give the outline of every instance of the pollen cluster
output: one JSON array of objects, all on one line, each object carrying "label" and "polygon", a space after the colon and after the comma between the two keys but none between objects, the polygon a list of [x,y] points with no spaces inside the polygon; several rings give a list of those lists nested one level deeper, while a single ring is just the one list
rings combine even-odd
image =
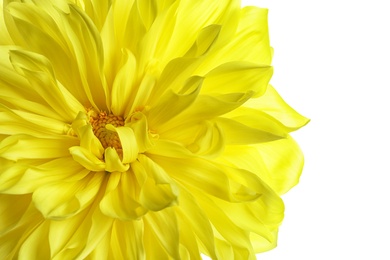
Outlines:
[{"label": "pollen cluster", "polygon": [[119,137],[117,133],[106,128],[106,125],[109,124],[113,125],[115,127],[124,126],[124,120],[122,117],[111,114],[107,114],[106,112],[101,112],[90,117],[90,123],[92,126],[94,135],[99,139],[104,149],[111,147],[115,149],[121,158],[123,153],[121,143]]}]

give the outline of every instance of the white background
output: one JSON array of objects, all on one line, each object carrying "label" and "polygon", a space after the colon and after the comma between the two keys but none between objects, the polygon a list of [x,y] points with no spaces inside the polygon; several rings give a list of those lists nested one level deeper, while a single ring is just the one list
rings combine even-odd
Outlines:
[{"label": "white background", "polygon": [[288,103],[312,120],[307,126],[293,134],[304,152],[306,160],[304,171],[299,184],[283,197],[286,204],[285,219],[280,229],[277,249],[259,255],[258,259],[268,260],[301,259],[305,260],[352,259],[385,260],[390,258],[390,73],[390,1],[330,0],[325,1],[307,0],[254,0],[242,2],[246,5],[254,5],[268,8],[271,43],[275,50],[273,65],[275,72],[271,82]]}]

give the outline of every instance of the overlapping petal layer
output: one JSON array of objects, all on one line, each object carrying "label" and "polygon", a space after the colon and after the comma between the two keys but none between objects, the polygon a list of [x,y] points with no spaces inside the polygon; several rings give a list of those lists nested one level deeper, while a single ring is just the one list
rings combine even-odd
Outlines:
[{"label": "overlapping petal layer", "polygon": [[0,7],[0,259],[200,259],[202,253],[214,259],[255,259],[255,254],[273,248],[276,244],[278,228],[283,218],[284,206],[280,197],[298,182],[303,164],[303,156],[298,146],[289,134],[309,121],[286,104],[269,83],[273,72],[267,25],[267,10],[253,7],[240,8],[240,1],[149,0],[113,1],[87,0],[77,1],[3,0]]}]

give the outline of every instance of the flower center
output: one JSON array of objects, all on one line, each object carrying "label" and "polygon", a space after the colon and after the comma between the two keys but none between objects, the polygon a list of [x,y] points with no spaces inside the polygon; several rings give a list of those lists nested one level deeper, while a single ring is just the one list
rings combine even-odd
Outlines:
[{"label": "flower center", "polygon": [[124,126],[124,120],[122,117],[111,114],[107,114],[106,112],[101,112],[94,115],[91,115],[89,120],[92,126],[94,135],[99,139],[104,149],[111,147],[115,149],[121,158],[123,154],[122,146],[118,134],[115,132],[107,129],[105,125],[110,124],[115,127]]}]

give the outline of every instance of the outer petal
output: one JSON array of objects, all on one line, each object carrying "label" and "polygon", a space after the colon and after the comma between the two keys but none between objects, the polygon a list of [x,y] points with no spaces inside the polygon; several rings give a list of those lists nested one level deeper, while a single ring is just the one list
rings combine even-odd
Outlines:
[{"label": "outer petal", "polygon": [[146,208],[153,211],[158,211],[170,206],[176,204],[178,195],[178,189],[173,181],[164,170],[160,167],[154,162],[146,156],[140,155],[138,161],[134,162],[131,166],[134,173],[136,177],[140,187],[139,202]]},{"label": "outer petal", "polygon": [[237,169],[225,167],[203,159],[185,159],[171,158],[153,155],[149,156],[162,167],[163,167],[168,174],[180,184],[192,189],[200,190],[206,194],[231,202],[250,201],[259,197],[266,189],[260,179],[252,173]]},{"label": "outer petal", "polygon": [[74,138],[66,136],[60,136],[57,138],[36,138],[26,135],[14,135],[6,138],[0,142],[0,157],[8,159],[13,161],[17,161],[23,159],[49,159],[54,158],[67,157],[69,154],[68,148],[72,146],[77,144],[77,140]]},{"label": "outer petal", "polygon": [[103,73],[103,50],[101,40],[98,32],[89,18],[78,8],[72,5],[67,6],[52,6],[48,4],[37,6],[30,3],[20,3],[12,2],[5,7],[8,11],[5,17],[7,26],[13,40],[19,45],[36,53],[41,54],[50,60],[57,78],[79,101],[86,105],[89,103],[96,108],[107,109],[106,100],[107,91],[106,84]]},{"label": "outer petal", "polygon": [[38,187],[36,191],[34,191],[32,199],[37,209],[43,214],[46,219],[62,220],[74,216],[91,204],[99,190],[104,178],[104,173],[96,173],[88,175],[79,181],[73,182],[62,182],[44,186]]},{"label": "outer petal", "polygon": [[224,154],[220,160],[228,164],[245,169],[255,173],[279,194],[284,194],[290,189],[298,183],[300,175],[302,171],[304,161],[302,152],[294,140],[290,137],[271,142],[258,144],[251,147],[235,146],[227,147]]},{"label": "outer petal", "polygon": [[257,110],[259,110],[269,115],[282,123],[285,127],[291,131],[298,129],[308,123],[309,119],[306,118],[298,113],[285,102],[276,91],[272,86],[268,86],[267,90],[264,95],[257,99],[252,99],[247,102],[244,106]]},{"label": "outer petal", "polygon": [[136,179],[131,172],[126,172],[122,173],[116,172],[112,172],[110,176],[109,180],[107,184],[106,192],[103,198],[100,203],[100,208],[104,214],[110,217],[119,219],[125,221],[134,220],[139,218],[147,213],[147,209],[144,208],[138,201],[137,195],[139,194],[139,190]]},{"label": "outer petal", "polygon": [[136,221],[130,221],[126,222],[115,220],[111,233],[110,250],[111,259],[145,259],[146,253],[143,244],[143,240],[144,226],[142,220]]},{"label": "outer petal", "polygon": [[49,162],[35,164],[31,164],[23,162],[17,163],[4,159],[0,159],[0,191],[4,193],[13,194],[25,194],[34,192],[38,188],[43,186],[57,183],[78,181],[84,178],[89,172],[83,168],[76,162],[73,161],[71,157],[66,157],[47,161]]},{"label": "outer petal", "polygon": [[[169,208],[162,211],[156,212],[149,212],[144,218],[144,226],[145,228],[144,243],[147,254],[148,259],[166,258],[169,256],[174,259],[180,259],[179,248],[179,234],[177,221],[175,213],[173,208]],[[161,252],[159,255],[159,251]]]}]

